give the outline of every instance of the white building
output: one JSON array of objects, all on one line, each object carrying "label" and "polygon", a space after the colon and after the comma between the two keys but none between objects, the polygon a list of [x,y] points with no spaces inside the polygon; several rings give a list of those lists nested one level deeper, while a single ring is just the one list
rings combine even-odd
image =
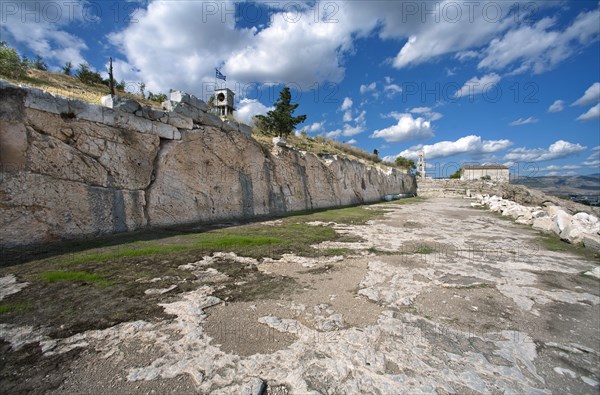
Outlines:
[{"label": "white building", "polygon": [[488,179],[492,181],[501,182],[509,182],[509,170],[506,166],[498,165],[483,165],[481,166],[470,165],[462,167],[461,176],[461,180],[471,181],[476,180]]}]

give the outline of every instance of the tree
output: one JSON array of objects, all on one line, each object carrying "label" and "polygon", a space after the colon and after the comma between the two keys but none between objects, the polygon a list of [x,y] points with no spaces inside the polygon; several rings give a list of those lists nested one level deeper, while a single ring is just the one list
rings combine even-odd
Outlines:
[{"label": "tree", "polygon": [[90,66],[86,63],[83,63],[78,66],[77,73],[77,77],[84,83],[89,85],[94,84],[103,84],[104,82],[99,73],[91,70]]},{"label": "tree", "polygon": [[143,99],[145,99],[145,90],[146,84],[143,82],[141,82],[139,87],[140,89],[140,94]]},{"label": "tree", "polygon": [[453,179],[460,179],[461,177],[462,172],[462,168],[459,168],[456,172],[449,176],[451,177],[448,178]]},{"label": "tree", "polygon": [[62,68],[63,74],[70,76],[72,75],[72,62],[68,60]]},{"label": "tree", "polygon": [[255,117],[256,121],[256,126],[261,130],[269,134],[273,133],[283,138],[292,133],[297,125],[304,122],[306,119],[306,115],[293,116],[294,112],[300,104],[291,104],[291,93],[289,87],[284,87],[280,93],[279,99],[275,103],[275,109],[267,112],[266,116],[262,115],[258,115]]},{"label": "tree", "polygon": [[19,78],[24,77],[27,71],[27,67],[24,63],[15,49],[8,47],[6,41],[0,41],[0,74],[10,78]]},{"label": "tree", "polygon": [[405,169],[409,171],[415,169],[416,169],[416,165],[414,161],[414,160],[402,157],[403,156],[398,156],[395,161],[395,165],[400,168]]},{"label": "tree", "polygon": [[40,55],[36,55],[36,59],[32,62],[32,67],[38,70],[45,71],[47,71],[48,68],[46,63],[45,63]]}]

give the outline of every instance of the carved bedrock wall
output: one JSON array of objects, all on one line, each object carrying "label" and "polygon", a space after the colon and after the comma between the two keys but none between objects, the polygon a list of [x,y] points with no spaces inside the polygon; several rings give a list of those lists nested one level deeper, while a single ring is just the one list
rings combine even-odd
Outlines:
[{"label": "carved bedrock wall", "polygon": [[19,87],[0,81],[0,246],[23,245],[180,224],[236,219],[310,209],[335,207],[381,200],[385,194],[416,193],[416,183],[413,176],[335,156],[325,158],[288,148],[266,149],[251,138],[249,126],[229,121],[225,122],[207,113],[202,101],[179,92],[162,105],[170,111],[159,111],[128,101],[106,107],[68,99],[35,89]]}]

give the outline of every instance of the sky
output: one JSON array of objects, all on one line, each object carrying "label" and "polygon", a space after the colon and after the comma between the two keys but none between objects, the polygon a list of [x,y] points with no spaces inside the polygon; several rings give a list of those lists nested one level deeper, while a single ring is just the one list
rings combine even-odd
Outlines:
[{"label": "sky", "polygon": [[[237,119],[249,123],[254,115],[269,111],[283,86],[291,87],[293,101],[299,103],[297,114],[307,114],[307,121],[297,128],[311,136],[322,135],[370,151],[377,149],[381,157],[392,161],[399,155],[416,160],[419,150],[424,150],[430,176],[447,177],[464,164],[505,164],[514,176],[600,174],[600,1],[554,1],[276,1],[57,1],[4,1],[0,2],[0,39],[30,58],[40,55],[52,70],[58,71],[68,60],[75,65],[86,62],[105,75],[109,57],[113,57],[115,78],[126,82],[127,90],[135,92],[144,81],[147,91],[168,93],[170,89],[187,91],[207,101],[216,84],[225,85],[236,93]],[[227,77],[226,82],[214,79],[216,67]]]}]

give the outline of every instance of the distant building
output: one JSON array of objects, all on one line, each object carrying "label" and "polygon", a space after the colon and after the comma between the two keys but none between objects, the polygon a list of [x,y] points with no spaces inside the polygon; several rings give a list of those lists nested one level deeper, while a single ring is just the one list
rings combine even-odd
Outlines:
[{"label": "distant building", "polygon": [[489,179],[490,181],[503,182],[509,182],[509,170],[506,166],[498,165],[483,165],[479,166],[475,165],[468,165],[462,167],[461,176],[461,180],[471,181],[476,180]]}]

